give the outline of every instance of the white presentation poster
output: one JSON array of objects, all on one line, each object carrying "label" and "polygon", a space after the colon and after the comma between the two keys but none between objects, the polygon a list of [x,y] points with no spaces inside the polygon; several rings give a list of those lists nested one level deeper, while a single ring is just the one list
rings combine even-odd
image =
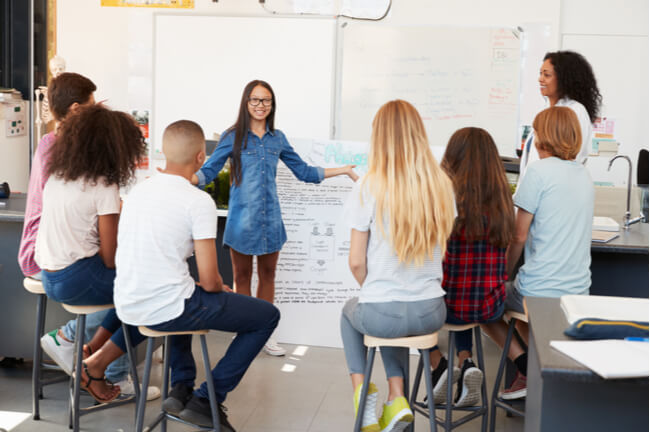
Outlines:
[{"label": "white presentation poster", "polygon": [[[283,163],[279,163],[276,177],[277,189],[284,223],[288,238],[280,253],[276,273],[275,305],[280,309],[282,317],[274,336],[280,342],[286,343],[334,347],[342,347],[340,332],[340,316],[343,305],[350,298],[359,294],[359,286],[349,270],[348,259],[350,231],[342,217],[343,207],[353,187],[353,182],[347,175],[325,179],[320,185],[300,182]],[[361,176],[367,171],[367,143],[346,141],[303,139],[289,139],[291,144],[307,164],[328,168],[351,164],[357,164],[355,171]],[[255,271],[252,283],[253,291],[257,286],[257,276]]]}]

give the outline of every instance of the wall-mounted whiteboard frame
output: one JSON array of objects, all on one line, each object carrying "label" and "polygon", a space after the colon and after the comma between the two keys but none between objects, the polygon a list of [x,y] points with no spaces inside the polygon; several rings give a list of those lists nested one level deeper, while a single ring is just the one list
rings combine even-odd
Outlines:
[{"label": "wall-mounted whiteboard frame", "polygon": [[202,125],[207,138],[212,138],[212,133],[220,133],[235,122],[244,85],[254,78],[269,81],[274,90],[278,104],[275,126],[292,136],[329,138],[333,120],[336,35],[336,21],[332,18],[234,16],[154,13],[152,138],[154,153],[159,153],[162,147],[162,133],[168,124],[178,119],[191,119]]},{"label": "wall-mounted whiteboard frame", "polygon": [[445,146],[452,133],[460,127],[469,126],[483,127],[493,135],[502,156],[514,156],[518,140],[519,104],[522,53],[520,35],[517,29],[501,27],[400,26],[345,22],[339,26],[341,58],[340,84],[335,138],[346,140],[369,140],[373,116],[382,104],[393,99],[404,99],[414,104],[422,115],[431,145]]}]

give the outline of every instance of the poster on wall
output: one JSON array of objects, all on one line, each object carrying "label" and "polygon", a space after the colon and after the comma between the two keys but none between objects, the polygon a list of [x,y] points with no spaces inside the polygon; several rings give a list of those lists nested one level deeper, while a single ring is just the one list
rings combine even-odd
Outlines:
[{"label": "poster on wall", "polygon": [[[309,184],[298,181],[285,165],[280,162],[277,172],[276,184],[284,223],[288,238],[279,255],[275,285],[275,305],[281,310],[282,318],[274,336],[277,340],[285,343],[337,347],[342,347],[339,326],[341,310],[345,302],[350,298],[358,295],[359,287],[348,268],[348,257],[350,230],[341,217],[344,205],[354,184],[346,175],[325,179],[321,184]],[[308,164],[329,168],[349,164],[357,164],[355,170],[361,177],[367,170],[367,143],[329,140],[290,139],[292,146]],[[257,277],[254,272],[253,291],[257,286]]]},{"label": "poster on wall", "polygon": [[146,154],[142,157],[138,163],[137,167],[138,169],[147,170],[149,169],[149,151],[150,147],[149,128],[149,110],[131,110],[131,114],[135,120],[139,127],[142,133],[146,146]]},{"label": "poster on wall", "polygon": [[186,9],[194,9],[194,0],[101,0],[101,6],[108,7],[144,7],[163,8]]}]

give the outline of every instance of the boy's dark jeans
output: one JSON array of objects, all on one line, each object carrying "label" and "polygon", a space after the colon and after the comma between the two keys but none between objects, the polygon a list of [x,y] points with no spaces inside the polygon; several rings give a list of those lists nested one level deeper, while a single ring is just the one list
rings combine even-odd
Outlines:
[{"label": "boy's dark jeans", "polygon": [[[185,300],[184,312],[178,318],[148,327],[160,331],[181,331],[210,329],[237,333],[223,357],[211,371],[218,402],[224,402],[227,393],[235,388],[251,363],[260,351],[278,324],[280,317],[279,310],[268,302],[252,297],[229,292],[210,293],[197,286],[191,297]],[[172,386],[181,383],[193,387],[196,374],[196,369],[191,350],[191,336],[172,336],[170,349],[171,381]],[[205,381],[195,393],[198,397],[208,398],[207,385]]]}]

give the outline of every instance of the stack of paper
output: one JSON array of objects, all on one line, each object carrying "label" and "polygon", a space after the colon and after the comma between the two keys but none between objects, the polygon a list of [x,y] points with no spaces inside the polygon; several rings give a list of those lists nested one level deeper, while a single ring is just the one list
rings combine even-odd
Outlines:
[{"label": "stack of paper", "polygon": [[590,341],[550,341],[551,346],[593,371],[604,379],[647,377],[649,373],[649,344],[645,342],[618,340],[594,340]]},{"label": "stack of paper", "polygon": [[596,318],[606,320],[619,320],[648,322],[648,313],[649,303],[647,298],[638,298],[607,296],[565,295],[561,297],[560,305],[570,325],[581,318]]},{"label": "stack of paper", "polygon": [[598,230],[592,230],[592,242],[606,243],[620,236],[619,235],[619,234],[615,232]]},{"label": "stack of paper", "polygon": [[609,231],[618,232],[620,228],[619,224],[613,219],[609,217],[595,216],[594,215],[592,225],[592,230]]}]

